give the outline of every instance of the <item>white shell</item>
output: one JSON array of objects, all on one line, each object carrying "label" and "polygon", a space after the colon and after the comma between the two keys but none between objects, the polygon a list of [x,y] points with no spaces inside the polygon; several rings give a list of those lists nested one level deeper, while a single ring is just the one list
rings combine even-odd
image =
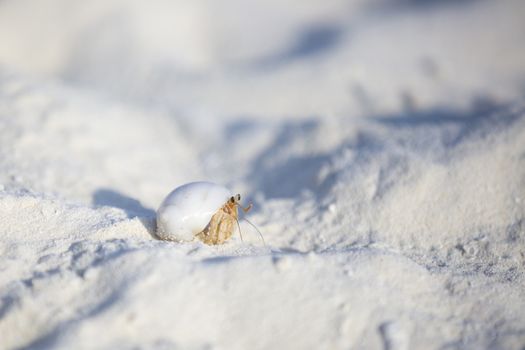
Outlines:
[{"label": "white shell", "polygon": [[179,241],[189,241],[193,240],[195,235],[202,231],[210,221],[212,217],[232,196],[231,191],[224,187],[210,182],[193,182],[181,186],[172,191],[164,200],[157,212],[157,235],[163,239]]}]

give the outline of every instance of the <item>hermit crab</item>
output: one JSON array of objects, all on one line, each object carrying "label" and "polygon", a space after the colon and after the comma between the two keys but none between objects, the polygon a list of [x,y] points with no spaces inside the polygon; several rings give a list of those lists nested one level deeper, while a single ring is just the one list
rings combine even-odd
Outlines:
[{"label": "hermit crab", "polygon": [[157,235],[160,239],[182,242],[192,241],[196,238],[209,245],[222,244],[230,238],[237,226],[242,237],[238,220],[238,206],[246,213],[252,208],[251,204],[246,207],[240,205],[240,194],[234,195],[227,188],[211,182],[192,182],[176,188],[165,198],[157,212]]}]

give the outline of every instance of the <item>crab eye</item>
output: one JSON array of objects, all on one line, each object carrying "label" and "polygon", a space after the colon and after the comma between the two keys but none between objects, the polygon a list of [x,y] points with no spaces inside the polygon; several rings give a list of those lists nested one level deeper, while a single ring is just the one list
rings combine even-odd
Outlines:
[{"label": "crab eye", "polygon": [[230,199],[231,204],[232,203],[235,203],[235,198],[232,196]]},{"label": "crab eye", "polygon": [[241,200],[241,195],[239,194],[236,195],[236,200],[239,201]]}]

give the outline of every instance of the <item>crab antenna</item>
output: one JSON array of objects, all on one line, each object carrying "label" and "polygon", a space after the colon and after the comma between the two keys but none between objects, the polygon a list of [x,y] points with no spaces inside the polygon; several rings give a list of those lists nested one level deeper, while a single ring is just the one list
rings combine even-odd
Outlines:
[{"label": "crab antenna", "polygon": [[[241,219],[244,220],[256,230],[260,237],[264,245],[264,246],[268,246],[266,244],[263,236],[259,229],[250,221],[244,217]],[[236,222],[239,230],[239,234],[242,242],[244,242],[242,235],[242,232],[240,226],[239,220],[234,216],[228,213],[226,214],[228,215],[235,219]],[[251,204],[249,207],[251,208]]]},{"label": "crab antenna", "polygon": [[235,216],[234,218],[237,224],[239,232],[240,237],[242,242],[244,242],[241,229],[238,219]]},{"label": "crab antenna", "polygon": [[241,218],[244,220],[254,228],[258,233],[264,245],[265,247],[266,245],[266,244],[263,236],[259,229],[251,222],[247,219],[245,217]]}]

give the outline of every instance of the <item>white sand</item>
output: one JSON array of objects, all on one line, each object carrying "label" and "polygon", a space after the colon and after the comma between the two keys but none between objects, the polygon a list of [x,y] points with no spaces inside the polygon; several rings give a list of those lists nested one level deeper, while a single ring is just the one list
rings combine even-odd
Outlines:
[{"label": "white sand", "polygon": [[[444,2],[426,1],[374,1],[248,2],[229,0],[219,5],[214,1],[130,1],[10,0],[0,2],[0,349],[482,349],[522,349],[525,345],[525,51],[525,6],[521,0]],[[154,239],[155,211],[164,196],[177,185],[196,180],[211,180],[228,186],[255,204],[248,218],[261,229],[268,246],[263,246],[255,231],[243,221],[244,243],[236,236],[225,245],[179,244]]]}]

